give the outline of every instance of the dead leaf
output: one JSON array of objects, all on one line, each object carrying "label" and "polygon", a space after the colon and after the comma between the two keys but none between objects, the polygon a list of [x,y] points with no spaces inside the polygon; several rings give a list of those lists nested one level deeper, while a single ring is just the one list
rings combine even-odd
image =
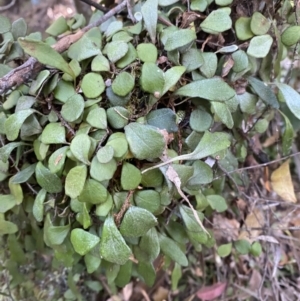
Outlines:
[{"label": "dead leaf", "polygon": [[271,182],[273,190],[274,191],[285,201],[288,202],[296,203],[297,202],[291,177],[289,165],[289,160],[285,161],[280,167],[273,172],[271,176]]},{"label": "dead leaf", "polygon": [[263,227],[264,223],[264,216],[262,212],[262,211],[257,208],[253,210],[252,211],[246,218],[244,227],[245,229],[241,231],[238,239],[246,239],[252,242],[259,236],[261,232],[261,228]]},{"label": "dead leaf", "polygon": [[153,294],[152,299],[153,297],[153,301],[163,301],[168,299],[169,290],[168,290],[165,288],[161,286],[157,289],[157,291]]},{"label": "dead leaf", "polygon": [[214,228],[213,227],[214,235],[216,241],[223,241],[230,242],[238,239],[240,224],[236,219],[229,219],[220,214],[215,214],[213,218],[213,222]]},{"label": "dead leaf", "polygon": [[209,301],[214,299],[222,295],[226,288],[227,283],[222,283],[220,282],[213,285],[204,287],[199,290],[198,290],[196,294],[198,298],[204,301]]}]

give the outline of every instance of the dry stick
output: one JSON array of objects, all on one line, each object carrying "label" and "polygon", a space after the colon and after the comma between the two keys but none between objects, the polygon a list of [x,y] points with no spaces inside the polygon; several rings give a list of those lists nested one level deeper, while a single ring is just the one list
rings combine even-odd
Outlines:
[{"label": "dry stick", "polygon": [[[15,86],[19,86],[31,78],[38,72],[43,68],[43,65],[36,60],[35,58],[31,57],[25,63],[18,67],[12,70],[7,74],[0,79],[0,95],[3,94]],[[97,27],[103,23],[116,14],[120,13],[127,5],[127,1],[125,0],[123,2],[112,9],[98,20],[85,27],[74,34],[66,36],[59,40],[56,44],[52,46],[55,50],[61,53],[65,51],[74,43],[80,39],[83,35],[85,33],[94,27]]]},{"label": "dry stick", "polygon": [[108,9],[95,2],[91,0],[80,0],[80,1],[85,3],[96,8],[97,9],[103,12],[108,12]]}]

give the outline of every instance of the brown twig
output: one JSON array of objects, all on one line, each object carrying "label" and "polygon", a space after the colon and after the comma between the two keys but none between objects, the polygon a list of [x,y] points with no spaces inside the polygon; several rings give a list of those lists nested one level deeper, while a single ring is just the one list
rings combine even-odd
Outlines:
[{"label": "brown twig", "polygon": [[95,2],[91,0],[80,0],[80,1],[85,3],[97,9],[98,10],[99,10],[106,13],[107,11],[108,13],[108,9]]},{"label": "brown twig", "polygon": [[131,205],[130,200],[130,199],[134,192],[132,189],[128,194],[125,201],[122,206],[119,212],[114,216],[115,222],[118,228],[124,215],[127,210],[130,206]]},{"label": "brown twig", "polygon": [[[12,70],[7,74],[0,79],[0,95],[3,94],[12,88],[18,86],[32,78],[43,68],[43,65],[36,60],[35,58],[31,57],[25,63],[18,67]],[[127,1],[125,0],[124,1],[112,9],[107,13],[96,21],[85,27],[80,30],[74,34],[69,35],[62,38],[57,43],[52,46],[55,50],[61,53],[65,51],[74,43],[80,39],[83,35],[85,33],[91,29],[100,25],[106,21],[113,16],[121,12],[127,5]]]}]

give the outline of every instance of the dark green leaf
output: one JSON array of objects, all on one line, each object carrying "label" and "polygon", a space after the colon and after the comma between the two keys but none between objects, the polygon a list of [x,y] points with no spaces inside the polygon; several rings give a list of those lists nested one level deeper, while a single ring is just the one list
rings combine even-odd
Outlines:
[{"label": "dark green leaf", "polygon": [[131,250],[127,245],[124,239],[118,230],[112,217],[108,216],[105,220],[102,231],[100,246],[100,253],[103,258],[108,261],[114,263],[122,265],[126,263],[131,255],[132,254]]},{"label": "dark green leaf", "polygon": [[133,237],[138,237],[143,235],[147,233],[149,229],[153,227],[157,224],[157,220],[154,215],[147,210],[142,208],[131,206],[126,212],[123,218],[122,222],[120,226],[120,231],[124,236]]},{"label": "dark green leaf", "polygon": [[47,191],[47,192],[52,193],[58,193],[62,191],[62,182],[60,178],[56,175],[50,172],[50,170],[44,166],[41,162],[38,162],[35,169],[36,179],[39,185]]}]

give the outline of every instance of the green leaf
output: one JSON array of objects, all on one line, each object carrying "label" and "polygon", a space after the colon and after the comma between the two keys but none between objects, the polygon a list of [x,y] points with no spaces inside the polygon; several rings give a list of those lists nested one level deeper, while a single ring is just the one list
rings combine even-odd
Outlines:
[{"label": "green leaf", "polygon": [[123,218],[122,222],[120,226],[120,231],[122,235],[129,237],[137,237],[145,235],[148,231],[148,230],[157,225],[157,220],[154,215],[147,210],[139,207],[131,206],[126,212]]},{"label": "green leaf", "polygon": [[41,138],[41,142],[45,144],[59,144],[66,143],[66,131],[64,126],[60,123],[50,123],[48,124],[47,124],[42,133]]},{"label": "green leaf", "polygon": [[257,257],[261,255],[262,251],[262,247],[260,243],[256,241],[257,242],[254,242],[251,246],[250,252],[252,255]]},{"label": "green leaf", "polygon": [[217,252],[220,257],[226,257],[231,254],[232,248],[232,243],[227,243],[229,244],[224,244],[218,247]]},{"label": "green leaf", "polygon": [[178,128],[176,122],[176,115],[171,109],[167,108],[163,108],[156,110],[152,111],[147,115],[146,116],[146,120],[148,124],[158,128],[167,130],[169,132],[177,132]]},{"label": "green leaf", "polygon": [[174,261],[181,265],[182,266],[188,266],[188,261],[186,256],[181,250],[177,244],[171,239],[165,236],[166,235],[159,234],[159,240],[160,246],[162,253],[163,253]]},{"label": "green leaf", "polygon": [[115,94],[119,96],[125,96],[129,93],[131,92],[134,87],[135,82],[135,78],[130,74],[127,72],[120,72],[122,73],[118,74],[112,84],[112,89]]},{"label": "green leaf", "polygon": [[54,152],[51,155],[48,162],[48,166],[49,170],[53,173],[57,173],[61,171],[63,168],[65,163],[67,151],[69,150],[69,146],[65,146],[58,149]]},{"label": "green leaf", "polygon": [[24,198],[22,186],[20,184],[14,183],[12,182],[12,178],[10,178],[8,182],[8,186],[12,195],[14,196],[17,205],[21,204]]},{"label": "green leaf", "polygon": [[19,43],[26,53],[32,56],[38,60],[41,64],[48,65],[64,72],[68,74],[74,78],[75,76],[72,70],[69,65],[59,53],[53,48],[49,45],[41,41],[36,40],[28,38],[19,38],[18,41]]},{"label": "green leaf", "polygon": [[172,291],[174,291],[178,289],[178,284],[180,280],[182,277],[182,273],[181,266],[177,263],[175,263],[174,268],[171,275],[171,281]]},{"label": "green leaf", "polygon": [[250,23],[251,25],[251,18],[247,17],[241,17],[239,18],[238,18],[235,24],[235,28],[236,34],[239,40],[243,41],[252,38],[254,34],[253,33],[251,30]]},{"label": "green leaf", "polygon": [[173,4],[179,1],[180,0],[158,0],[158,5],[161,6],[168,6]]},{"label": "green leaf", "polygon": [[107,55],[110,61],[113,63],[117,62],[119,60],[125,56],[128,51],[129,47],[128,44],[122,41],[113,41],[111,42],[106,44],[106,45],[103,51],[105,53],[107,53]]},{"label": "green leaf", "polygon": [[48,192],[51,193],[58,193],[62,191],[62,182],[60,178],[56,175],[50,172],[50,170],[44,166],[41,162],[38,162],[36,166],[35,173],[38,184]]},{"label": "green leaf", "polygon": [[241,72],[247,68],[249,64],[249,60],[247,54],[242,50],[238,50],[232,54],[232,59],[234,60],[234,64],[232,69],[233,69],[234,72]]},{"label": "green leaf", "polygon": [[280,111],[279,111],[282,116],[283,116],[285,123],[285,128],[282,137],[282,150],[283,156],[285,156],[289,155],[293,142],[294,134],[294,130],[292,125],[290,121],[287,116]]},{"label": "green leaf", "polygon": [[203,60],[203,64],[200,66],[200,70],[203,75],[207,78],[211,78],[215,75],[218,65],[218,59],[216,54],[212,52],[203,52],[202,55]]},{"label": "green leaf", "polygon": [[[185,226],[188,231],[196,233],[202,236],[198,238],[205,241],[207,238],[207,233],[205,233],[199,224],[194,215],[195,213],[192,209],[184,205],[180,205],[179,207],[179,211]],[[197,211],[196,212],[200,221],[202,221],[204,216],[203,215],[201,212]]]},{"label": "green leaf", "polygon": [[200,160],[196,160],[198,161],[193,162],[193,167],[194,171],[193,176],[189,178],[187,184],[186,183],[187,188],[193,190],[197,190],[201,189],[201,185],[211,183],[213,180],[213,172],[210,166],[204,162]]},{"label": "green leaf", "polygon": [[174,50],[187,45],[191,43],[197,39],[196,34],[194,30],[188,29],[179,29],[170,34],[165,44],[165,50],[170,51]]},{"label": "green leaf", "polygon": [[181,61],[182,65],[186,67],[186,72],[190,72],[199,68],[203,63],[203,58],[200,50],[193,48],[191,48],[182,54],[182,56]]},{"label": "green leaf", "polygon": [[158,0],[148,0],[142,5],[141,12],[143,16],[143,20],[146,28],[150,36],[152,43],[155,44],[156,38],[156,30],[158,15]]},{"label": "green leaf", "polygon": [[256,35],[263,35],[267,33],[269,31],[271,24],[270,20],[269,20],[263,15],[259,12],[254,12],[252,16],[250,25],[251,29],[252,32]]},{"label": "green leaf", "polygon": [[175,92],[176,95],[192,97],[200,97],[208,100],[215,101],[225,101],[230,99],[235,96],[235,91],[226,83],[220,78],[216,77],[216,78],[207,79],[195,81],[182,87]]},{"label": "green leaf", "polygon": [[110,66],[109,62],[107,58],[101,54],[100,54],[93,58],[93,59],[91,63],[91,70],[95,72],[99,72],[104,71],[106,72],[110,70]]},{"label": "green leaf", "polygon": [[46,30],[45,32],[48,33],[48,34],[56,37],[65,32],[68,31],[69,28],[66,19],[62,16],[61,16],[55,20]]},{"label": "green leaf", "polygon": [[115,159],[113,159],[106,163],[100,163],[97,158],[96,156],[95,156],[92,161],[90,169],[90,173],[91,177],[100,182],[112,179],[113,176],[117,168],[117,164]]},{"label": "green leaf", "polygon": [[146,262],[139,262],[137,268],[137,272],[139,275],[143,280],[148,287],[152,287],[154,285],[156,276],[156,272],[152,263]]},{"label": "green leaf", "polygon": [[28,181],[30,177],[34,174],[35,170],[36,164],[32,164],[30,165],[18,172],[11,178],[11,182],[15,184],[24,183]]},{"label": "green leaf", "polygon": [[106,145],[108,146],[112,146],[114,150],[114,157],[117,158],[121,158],[126,155],[126,154],[128,151],[128,142],[127,142],[125,134],[120,132],[115,132],[117,133],[114,133],[110,136]]},{"label": "green leaf", "polygon": [[132,254],[131,250],[127,245],[123,237],[118,230],[112,217],[110,216],[105,219],[102,231],[100,246],[100,253],[103,258],[108,261],[114,263],[122,265],[126,263],[131,255]]},{"label": "green leaf", "polygon": [[121,69],[125,68],[133,62],[134,62],[137,57],[137,52],[133,45],[130,43],[128,43],[128,50],[127,52],[121,59],[116,62],[116,66]]},{"label": "green leaf", "polygon": [[0,220],[0,236],[3,235],[9,234],[13,234],[17,232],[18,230],[18,229],[17,225],[11,222],[3,220]]},{"label": "green leaf", "polygon": [[193,10],[197,10],[201,12],[204,12],[206,9],[208,5],[209,4],[207,0],[191,0],[191,9]]},{"label": "green leaf", "polygon": [[108,121],[111,126],[116,129],[123,129],[128,123],[130,115],[130,113],[126,108],[119,106],[109,108],[106,112]]},{"label": "green leaf", "polygon": [[164,75],[164,79],[165,81],[163,90],[162,94],[164,94],[173,88],[179,80],[183,74],[186,70],[187,69],[183,66],[176,66],[167,70]]},{"label": "green leaf", "polygon": [[192,129],[199,132],[203,132],[207,130],[211,127],[213,120],[212,116],[206,111],[200,108],[192,111],[190,118],[190,125]]},{"label": "green leaf", "polygon": [[95,180],[91,179],[87,179],[85,183],[84,187],[81,193],[78,198],[79,202],[84,202],[92,204],[97,204],[106,202],[107,198],[107,190],[102,184]]},{"label": "green leaf", "polygon": [[77,166],[71,169],[68,173],[66,177],[65,184],[65,193],[73,199],[78,197],[81,193],[85,184],[87,173],[87,167],[84,165],[80,165],[82,166]]},{"label": "green leaf", "polygon": [[[248,80],[250,84],[253,89],[262,100],[263,101],[268,105],[269,105],[274,108],[277,109],[279,108],[279,104],[277,99],[274,93],[270,87],[266,85],[261,81],[256,78],[252,77],[249,77]],[[279,85],[278,88],[280,89]],[[299,94],[297,93],[296,93],[297,95]]]},{"label": "green leaf", "polygon": [[125,126],[125,134],[131,151],[134,156],[138,159],[157,158],[161,156],[164,150],[165,144],[164,138],[162,134],[154,127],[147,125],[138,124],[133,122]]},{"label": "green leaf", "polygon": [[139,169],[130,163],[124,162],[122,167],[121,176],[121,185],[124,191],[125,190],[133,190],[137,188],[141,181],[141,173]]},{"label": "green leaf", "polygon": [[62,107],[61,112],[62,117],[67,121],[70,122],[74,122],[82,115],[84,108],[84,101],[83,97],[79,94],[75,94],[69,98]]},{"label": "green leaf", "polygon": [[105,89],[105,85],[102,77],[100,74],[92,72],[85,74],[84,76],[81,83],[81,88],[84,94],[87,98],[95,98],[99,96]]},{"label": "green leaf", "polygon": [[15,197],[11,194],[6,195],[0,194],[0,213],[4,213],[8,211],[13,208],[16,204],[16,202]]},{"label": "green leaf", "polygon": [[230,16],[231,10],[230,8],[221,8],[212,11],[200,25],[200,28],[205,32],[212,34],[218,34],[227,30],[231,28],[232,24],[232,21]]},{"label": "green leaf", "polygon": [[138,43],[137,49],[136,47],[138,58],[143,62],[156,63],[158,52],[156,46],[150,43],[140,43],[139,45]]},{"label": "green leaf", "polygon": [[228,208],[226,201],[222,196],[218,195],[208,195],[207,197],[206,195],[207,200],[210,205],[212,209],[216,210],[218,212],[223,212],[227,210]]},{"label": "green leaf", "polygon": [[33,215],[38,222],[42,222],[43,221],[44,211],[44,202],[46,198],[47,192],[45,189],[41,189],[35,198],[32,210]]},{"label": "green leaf", "polygon": [[270,50],[272,45],[273,41],[272,37],[270,35],[266,34],[267,35],[256,36],[251,39],[249,46],[247,50],[247,54],[253,57],[258,58],[262,58],[266,57]]},{"label": "green leaf", "polygon": [[160,252],[160,248],[158,236],[157,232],[155,228],[151,228],[146,234],[142,236],[139,245],[138,244],[139,249],[138,253],[134,253],[138,261],[151,262],[153,262],[158,256]]},{"label": "green leaf", "polygon": [[277,83],[277,87],[279,88],[279,98],[284,100],[286,103],[291,112],[293,113],[296,118],[300,119],[300,96],[298,92],[288,85],[283,83]]},{"label": "green leaf", "polygon": [[300,39],[300,26],[296,25],[292,26],[290,26],[286,29],[285,30],[282,34],[281,38],[281,42],[286,46],[291,46],[297,43]]},{"label": "green leaf", "polygon": [[72,96],[75,94],[76,94],[76,92],[72,83],[68,82],[67,82],[64,80],[60,80],[54,90],[54,98],[64,103]]},{"label": "green leaf", "polygon": [[106,201],[97,205],[96,208],[95,214],[100,217],[106,217],[109,213],[113,206],[113,200],[111,195],[109,193],[108,195]]},{"label": "green leaf", "polygon": [[96,27],[91,29],[86,33],[77,41],[70,46],[68,50],[68,57],[79,62],[83,61],[84,60],[95,56],[101,53],[100,49],[102,37],[99,28]]},{"label": "green leaf", "polygon": [[59,245],[63,243],[68,234],[70,230],[70,224],[66,224],[68,225],[60,226],[52,226],[52,225],[48,228],[47,233],[49,241],[52,245]]},{"label": "green leaf", "polygon": [[129,283],[132,275],[132,268],[133,264],[132,261],[128,260],[124,265],[120,266],[120,270],[115,280],[115,284],[119,287],[123,287]]},{"label": "green leaf", "polygon": [[212,101],[212,107],[215,113],[222,122],[224,124],[229,128],[232,129],[234,125],[233,119],[230,111],[227,105],[228,104]]},{"label": "green leaf", "polygon": [[11,142],[13,143],[9,143],[0,148],[0,161],[4,162],[4,163],[8,162],[9,157],[12,151],[16,148],[23,145],[27,145],[26,143],[22,142]]},{"label": "green leaf", "polygon": [[12,23],[12,29],[11,31],[13,35],[14,39],[15,40],[16,40],[20,37],[24,37],[26,35],[27,31],[27,25],[26,21],[22,18],[20,18],[18,19]]},{"label": "green leaf", "polygon": [[238,252],[243,255],[247,255],[249,252],[251,248],[251,246],[248,240],[240,239],[242,240],[238,240],[234,242],[234,246],[237,251]]},{"label": "green leaf", "polygon": [[6,120],[4,126],[5,124],[5,131],[7,139],[10,141],[16,140],[19,134],[21,127],[26,119],[36,111],[32,109],[25,109],[27,110],[22,110],[15,113],[9,116]]},{"label": "green leaf", "polygon": [[103,146],[105,147],[100,148],[98,152],[97,153],[97,158],[100,163],[107,163],[112,159],[113,159],[114,154],[114,150],[112,146],[108,145]]},{"label": "green leaf", "polygon": [[90,215],[89,212],[88,204],[83,202],[81,211],[76,215],[76,219],[83,227],[85,229],[89,228],[92,224],[92,220]]},{"label": "green leaf", "polygon": [[9,18],[5,17],[7,16],[1,15],[0,16],[0,34],[3,34],[10,31],[11,29],[11,24]]},{"label": "green leaf", "polygon": [[160,68],[159,69],[155,63],[144,63],[142,67],[142,72],[140,80],[140,83],[144,91],[154,94],[158,98],[163,95],[162,94],[164,89],[165,81],[164,75],[163,71]]},{"label": "green leaf", "polygon": [[101,261],[101,260],[98,255],[98,257],[91,255],[93,254],[87,253],[84,257],[85,264],[87,269],[87,272],[90,274],[94,272],[99,268]]},{"label": "green leaf", "polygon": [[93,108],[88,114],[86,118],[86,122],[87,122],[92,126],[99,129],[106,129],[107,127],[107,119],[106,112],[104,109],[97,106],[98,107]]},{"label": "green leaf", "polygon": [[139,190],[134,193],[134,201],[137,206],[141,208],[143,208],[151,212],[151,213],[155,213],[160,207],[160,195],[157,191],[153,190]]},{"label": "green leaf", "polygon": [[90,165],[89,158],[89,154],[91,146],[91,141],[89,136],[85,134],[78,134],[80,135],[76,135],[73,139],[70,146],[70,149],[73,155],[81,162],[82,162],[87,165]]},{"label": "green leaf", "polygon": [[70,239],[73,246],[76,252],[82,256],[86,254],[91,250],[98,244],[100,240],[99,237],[86,231],[82,229],[76,228],[71,231],[71,234]]}]

